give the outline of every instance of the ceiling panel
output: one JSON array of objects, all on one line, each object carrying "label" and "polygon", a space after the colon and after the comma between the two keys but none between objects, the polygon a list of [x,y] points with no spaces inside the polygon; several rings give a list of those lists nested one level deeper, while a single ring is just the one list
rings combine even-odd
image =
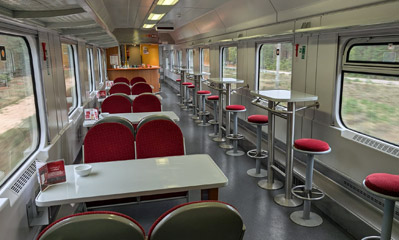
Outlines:
[{"label": "ceiling panel", "polygon": [[92,19],[88,13],[82,13],[78,14],[74,14],[72,15],[53,17],[47,18],[41,18],[40,20],[44,22],[78,22],[92,20]]},{"label": "ceiling panel", "polygon": [[216,12],[217,11],[213,11],[209,13],[208,14],[197,19],[194,23],[196,27],[199,31],[201,33],[206,33],[211,31],[215,31],[223,29],[225,29],[225,26],[224,26]]},{"label": "ceiling panel", "polygon": [[75,0],[0,0],[0,6],[4,7],[11,10],[38,10],[59,9],[63,9],[74,8],[79,7],[79,6]]}]

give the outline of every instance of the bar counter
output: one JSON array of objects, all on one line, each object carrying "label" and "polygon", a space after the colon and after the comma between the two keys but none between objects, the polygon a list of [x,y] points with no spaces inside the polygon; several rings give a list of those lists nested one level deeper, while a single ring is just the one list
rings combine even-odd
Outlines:
[{"label": "bar counter", "polygon": [[160,77],[159,70],[161,68],[157,67],[145,68],[140,67],[138,68],[125,68],[107,69],[109,79],[112,80],[116,79],[118,77],[124,77],[130,80],[134,77],[142,77],[146,79],[147,83],[153,86],[154,87],[153,92],[159,92],[160,88],[159,77]]}]

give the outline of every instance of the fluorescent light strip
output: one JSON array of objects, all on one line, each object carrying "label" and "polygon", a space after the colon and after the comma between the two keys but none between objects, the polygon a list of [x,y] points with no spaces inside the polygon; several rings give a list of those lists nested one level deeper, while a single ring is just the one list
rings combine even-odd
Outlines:
[{"label": "fluorescent light strip", "polygon": [[166,13],[161,14],[157,14],[151,13],[148,18],[148,20],[160,20],[165,14]]},{"label": "fluorescent light strip", "polygon": [[152,28],[156,25],[154,24],[145,24],[144,23],[143,28],[149,28],[147,29]]},{"label": "fluorescent light strip", "polygon": [[157,4],[158,5],[170,5],[168,6],[172,5],[174,5],[180,0],[159,0]]}]

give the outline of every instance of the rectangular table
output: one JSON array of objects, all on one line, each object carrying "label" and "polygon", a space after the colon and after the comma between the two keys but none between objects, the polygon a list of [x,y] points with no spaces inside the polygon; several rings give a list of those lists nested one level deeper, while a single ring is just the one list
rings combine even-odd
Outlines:
[{"label": "rectangular table", "polygon": [[[131,113],[126,113],[112,114],[108,114],[106,117],[112,116],[116,116],[124,118],[128,120],[132,123],[134,124],[138,124],[142,118],[153,115],[163,115],[168,117],[174,121],[176,121],[175,122],[180,120],[178,116],[172,111],[162,111],[160,112],[151,112]],[[82,123],[84,127],[92,127],[100,120],[86,120]]]},{"label": "rectangular table", "polygon": [[189,155],[146,159],[92,163],[92,171],[89,176],[83,177],[77,175],[74,171],[74,167],[79,165],[66,165],[66,174],[67,182],[52,186],[43,192],[40,192],[36,198],[36,205],[40,207],[47,207],[56,205],[95,201],[152,195],[197,190],[209,190],[209,199],[218,200],[218,188],[228,185],[228,180],[224,174],[208,154],[199,154],[197,155]]},{"label": "rectangular table", "polygon": [[[286,90],[258,90],[256,91],[251,91],[251,95],[268,100],[268,121],[268,176],[267,180],[261,180],[258,184],[260,187],[269,190],[281,188],[282,184],[279,182],[274,180],[273,175],[272,166],[274,159],[274,139],[275,129],[274,118],[276,114],[284,114],[287,118],[287,138],[286,166],[285,175],[286,173],[285,186],[285,193],[275,196],[274,200],[280,205],[288,207],[295,207],[301,204],[303,202],[293,198],[291,191],[293,178],[293,154],[295,119],[295,112],[310,107],[317,106],[315,104],[301,109],[296,109],[296,103],[301,102],[316,101],[319,97],[309,94],[296,91]],[[277,103],[287,102],[287,111],[280,111],[276,109]]]}]

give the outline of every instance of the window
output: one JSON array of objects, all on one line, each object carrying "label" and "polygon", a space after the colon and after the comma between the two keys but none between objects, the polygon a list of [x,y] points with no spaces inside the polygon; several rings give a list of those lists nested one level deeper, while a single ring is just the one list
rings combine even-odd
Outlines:
[{"label": "window", "polygon": [[175,52],[173,51],[171,51],[170,56],[170,69],[173,70],[174,70],[175,66],[176,68],[175,63]]},{"label": "window", "polygon": [[181,68],[183,67],[182,62],[182,50],[179,50],[178,53],[177,57],[178,59],[178,67]]},{"label": "window", "polygon": [[8,177],[37,149],[39,142],[39,129],[33,81],[33,71],[32,71],[30,50],[24,38],[15,36],[4,35],[0,35],[0,50],[1,54],[0,67],[0,137],[0,184],[3,184]]},{"label": "window", "polygon": [[87,53],[88,73],[88,79],[90,87],[90,92],[93,92],[95,89],[95,84],[93,66],[93,56],[92,49],[90,48],[86,48]]},{"label": "window", "polygon": [[188,72],[194,73],[192,72],[194,72],[194,56],[193,58],[194,53],[193,49],[188,49],[187,52],[187,56],[188,62],[187,60]]},{"label": "window", "polygon": [[67,103],[68,114],[72,113],[74,109],[78,106],[78,102],[77,87],[75,71],[74,50],[73,46],[69,44],[62,44],[62,55],[63,63],[64,77],[66,89],[66,93]]},{"label": "window", "polygon": [[[205,48],[201,49],[200,59],[201,65],[200,63],[201,69],[200,71],[203,73],[207,73],[210,74],[210,70],[209,53],[209,48]],[[202,76],[206,79],[207,79],[210,77],[207,75]]]},{"label": "window", "polygon": [[284,42],[282,43],[274,43],[262,44],[259,49],[259,56],[258,79],[258,90],[280,89],[291,90],[292,60],[292,44],[289,42]]},{"label": "window", "polygon": [[342,68],[342,77],[340,113],[342,123],[348,128],[353,130],[382,140],[399,146],[399,126],[398,124],[399,114],[399,41],[398,37],[395,42],[388,42],[386,37],[385,39],[378,38],[372,39],[368,38],[360,39],[353,39],[346,45]]},{"label": "window", "polygon": [[237,78],[237,47],[223,47],[222,50],[222,74],[221,74],[223,78]]},{"label": "window", "polygon": [[103,83],[104,79],[103,72],[103,63],[102,58],[101,49],[97,49],[98,61],[98,71],[100,82],[101,83]]}]

